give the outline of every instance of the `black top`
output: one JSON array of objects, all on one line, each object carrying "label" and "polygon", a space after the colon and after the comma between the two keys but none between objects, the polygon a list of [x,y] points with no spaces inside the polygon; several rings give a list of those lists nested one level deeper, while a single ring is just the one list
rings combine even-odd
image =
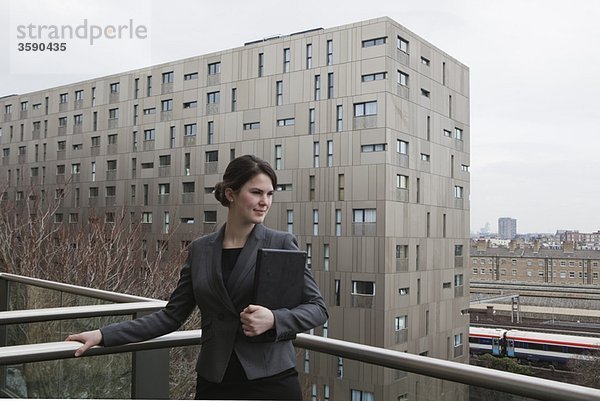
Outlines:
[{"label": "black top", "polygon": [[222,251],[222,271],[223,281],[225,285],[226,285],[233,269],[241,252],[243,248],[231,248],[227,249],[223,248]]}]

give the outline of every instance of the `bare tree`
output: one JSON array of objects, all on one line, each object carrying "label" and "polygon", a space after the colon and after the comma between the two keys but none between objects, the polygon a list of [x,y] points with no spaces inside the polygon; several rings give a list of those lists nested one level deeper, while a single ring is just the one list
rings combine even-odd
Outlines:
[{"label": "bare tree", "polygon": [[[163,241],[157,252],[146,253],[143,247],[144,231],[142,221],[132,221],[124,207],[108,221],[92,212],[86,222],[67,223],[57,222],[56,216],[60,215],[62,198],[68,193],[69,183],[59,189],[55,198],[45,197],[33,187],[20,201],[10,201],[4,197],[0,201],[0,270],[10,273],[165,300],[175,287],[186,250],[167,246],[177,227],[173,228]],[[8,340],[17,343],[32,343],[51,340],[61,341],[68,333],[95,328],[107,323],[107,318],[83,321],[22,325],[11,327]],[[93,300],[17,285],[12,290],[11,302],[14,309],[28,309],[93,303]],[[194,393],[195,379],[193,363],[198,351],[187,348],[172,351],[171,366],[171,397],[179,399],[190,398]],[[30,397],[52,398],[56,396],[55,375],[61,362],[33,364],[24,370]],[[110,371],[117,376],[122,389],[128,389],[126,356],[105,359],[76,364],[79,378],[84,372],[97,378],[99,372]],[[64,377],[66,381],[62,389],[70,388],[69,395],[78,398],[108,398],[114,396],[115,387],[100,386],[92,393]],[[196,313],[186,324],[187,328],[199,328],[199,317]],[[97,367],[102,363],[103,369]]]}]

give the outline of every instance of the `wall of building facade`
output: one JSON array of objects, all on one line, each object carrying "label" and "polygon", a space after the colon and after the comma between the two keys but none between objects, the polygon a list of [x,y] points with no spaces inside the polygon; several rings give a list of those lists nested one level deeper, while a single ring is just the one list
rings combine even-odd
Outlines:
[{"label": "wall of building facade", "polygon": [[[81,224],[94,214],[110,221],[124,205],[131,219],[143,219],[150,258],[160,242],[171,237],[170,247],[183,246],[199,235],[209,233],[225,221],[226,213],[210,193],[233,157],[251,153],[270,161],[278,172],[279,184],[266,225],[293,232],[309,255],[311,267],[330,309],[328,326],[315,330],[316,334],[462,362],[468,361],[468,285],[471,269],[463,258],[469,254],[469,68],[387,17],[325,30],[321,29],[253,43],[238,48],[26,94],[0,98],[2,163],[0,170],[5,198],[20,201],[42,189],[47,196],[57,196],[67,181],[69,191],[63,202],[61,224]],[[336,392],[336,399],[346,399],[351,390],[398,398],[417,390],[419,381],[407,383],[404,374],[309,352],[298,368],[311,376],[320,398]]]}]

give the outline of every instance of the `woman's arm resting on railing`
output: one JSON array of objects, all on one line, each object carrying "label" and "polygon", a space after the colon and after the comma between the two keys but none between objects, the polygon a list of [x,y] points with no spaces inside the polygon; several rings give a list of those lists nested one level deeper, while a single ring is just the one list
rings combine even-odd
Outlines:
[{"label": "woman's arm resting on railing", "polygon": [[66,339],[66,341],[74,341],[81,342],[83,345],[75,351],[75,356],[77,357],[82,355],[90,348],[97,345],[101,344],[102,340],[102,334],[100,330],[91,330],[93,331],[88,331],[70,335]]}]

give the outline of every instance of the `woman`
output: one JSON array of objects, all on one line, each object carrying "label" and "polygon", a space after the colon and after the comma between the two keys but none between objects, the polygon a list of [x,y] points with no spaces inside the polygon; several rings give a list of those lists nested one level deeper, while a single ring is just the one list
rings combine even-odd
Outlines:
[{"label": "woman", "polygon": [[[84,343],[74,354],[79,356],[92,346],[99,345],[109,346],[142,341],[172,332],[181,326],[196,306],[201,310],[202,346],[196,366],[197,378],[196,399],[267,399],[302,400],[302,395],[295,367],[295,353],[291,341],[297,333],[322,325],[328,318],[325,303],[309,270],[305,267],[303,303],[292,309],[271,310],[251,303],[254,273],[257,250],[263,248],[298,249],[297,242],[292,234],[269,229],[262,225],[271,205],[277,179],[274,171],[268,163],[254,156],[246,155],[232,160],[226,170],[222,181],[215,186],[215,196],[228,211],[226,224],[218,231],[195,240],[191,245],[177,285],[165,308],[155,313],[130,321],[113,324],[96,330],[70,335],[66,340]],[[267,332],[268,342],[254,342],[249,339]]]}]

